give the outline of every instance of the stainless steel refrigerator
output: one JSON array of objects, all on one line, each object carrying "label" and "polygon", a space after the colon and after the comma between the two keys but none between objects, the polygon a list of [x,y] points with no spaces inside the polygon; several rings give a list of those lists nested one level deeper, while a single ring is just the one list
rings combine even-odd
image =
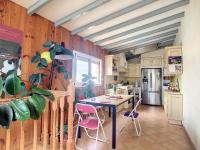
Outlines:
[{"label": "stainless steel refrigerator", "polygon": [[161,90],[162,80],[162,70],[160,69],[142,69],[142,102],[143,104],[156,105],[161,105],[162,101],[161,99],[162,97],[161,93],[162,89]]}]

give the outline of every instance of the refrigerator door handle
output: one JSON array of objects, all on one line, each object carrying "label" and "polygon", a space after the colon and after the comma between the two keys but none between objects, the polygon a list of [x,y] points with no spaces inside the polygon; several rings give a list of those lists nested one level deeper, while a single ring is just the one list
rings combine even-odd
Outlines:
[{"label": "refrigerator door handle", "polygon": [[150,73],[150,87],[152,90],[152,73]]}]

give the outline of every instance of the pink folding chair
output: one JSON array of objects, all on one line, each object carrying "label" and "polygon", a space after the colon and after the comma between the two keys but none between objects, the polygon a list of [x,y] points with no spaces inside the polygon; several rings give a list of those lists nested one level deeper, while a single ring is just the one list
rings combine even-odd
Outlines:
[{"label": "pink folding chair", "polygon": [[[142,99],[140,98],[137,102],[133,110],[131,111],[127,111],[122,114],[122,116],[124,120],[127,119],[127,123],[126,121],[127,124],[128,121],[129,120],[133,121],[136,131],[137,136],[140,136],[141,134],[141,127],[139,119],[139,111],[138,113],[137,109],[140,104]],[[126,124],[125,124],[124,125],[121,129],[120,132],[121,134],[124,128],[125,128]]]},{"label": "pink folding chair", "polygon": [[[78,103],[77,103],[75,107],[76,114],[78,114],[78,121],[76,133],[75,138],[75,145],[77,149],[83,149],[77,146],[78,129],[80,127],[84,128],[85,131],[88,137],[97,141],[95,143],[95,148],[96,150],[97,142],[98,141],[105,142],[106,140],[106,136],[102,125],[102,121],[100,119],[96,109],[93,105]],[[89,136],[88,129],[91,130],[96,130],[96,137]],[[105,140],[98,139],[99,134],[99,130],[101,127],[103,134]],[[88,114],[87,117],[83,118],[81,114],[84,114],[82,113],[86,114],[86,113]]]}]

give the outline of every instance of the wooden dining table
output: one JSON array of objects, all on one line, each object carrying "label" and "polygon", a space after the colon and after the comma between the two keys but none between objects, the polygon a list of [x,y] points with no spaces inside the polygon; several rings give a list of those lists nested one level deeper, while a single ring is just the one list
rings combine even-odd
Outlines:
[{"label": "wooden dining table", "polygon": [[[80,100],[79,102],[82,103],[90,104],[96,106],[108,107],[109,109],[109,118],[111,113],[112,115],[111,114],[112,119],[112,149],[116,149],[116,108],[121,105],[129,101],[133,102],[132,103],[132,107],[134,107],[134,102],[133,95],[103,95],[99,96],[87,99]],[[81,136],[79,133],[79,137]]]}]

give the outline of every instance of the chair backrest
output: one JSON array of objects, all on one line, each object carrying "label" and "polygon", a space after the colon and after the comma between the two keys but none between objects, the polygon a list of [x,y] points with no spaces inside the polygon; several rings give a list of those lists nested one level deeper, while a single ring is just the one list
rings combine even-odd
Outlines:
[{"label": "chair backrest", "polygon": [[141,99],[142,101],[141,97],[136,103],[133,109],[129,115],[130,117],[134,112],[138,112],[137,111],[138,106],[141,104]]},{"label": "chair backrest", "polygon": [[75,109],[76,107],[76,110],[80,113],[96,114],[96,112],[97,112],[95,107],[92,105],[87,104],[77,103]]},{"label": "chair backrest", "polygon": [[135,99],[138,95],[139,101],[141,98],[141,87],[135,87],[133,91],[134,97]]}]

